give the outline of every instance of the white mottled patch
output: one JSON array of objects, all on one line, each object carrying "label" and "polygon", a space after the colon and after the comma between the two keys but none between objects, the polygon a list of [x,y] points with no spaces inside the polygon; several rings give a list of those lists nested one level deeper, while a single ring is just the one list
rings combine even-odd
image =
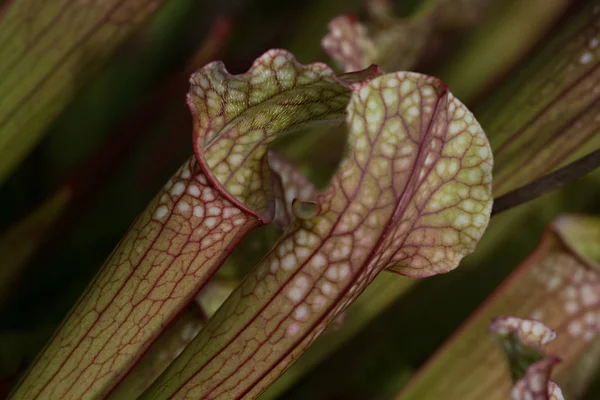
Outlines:
[{"label": "white mottled patch", "polygon": [[192,196],[198,198],[200,195],[200,190],[198,186],[191,184],[193,185],[188,186],[188,193]]},{"label": "white mottled patch", "polygon": [[598,295],[592,286],[588,284],[581,286],[580,296],[581,294],[581,301],[584,307],[589,307],[593,306],[597,304],[599,299]]},{"label": "white mottled patch", "polygon": [[320,309],[326,304],[327,300],[324,296],[320,295],[318,295],[314,298],[313,302],[312,307],[315,311],[321,310]]},{"label": "white mottled patch", "polygon": [[585,65],[589,64],[592,61],[593,57],[592,53],[588,51],[582,54],[579,59],[580,64]]},{"label": "white mottled patch", "polygon": [[205,225],[210,229],[211,229],[215,227],[217,223],[217,219],[213,217],[208,217],[210,218],[206,218],[206,219],[204,222]]},{"label": "white mottled patch", "polygon": [[327,267],[327,260],[321,253],[317,253],[313,258],[311,264],[317,271],[321,271],[326,265]]},{"label": "white mottled patch", "polygon": [[275,259],[271,262],[270,266],[270,270],[273,274],[274,273],[279,269],[279,260],[277,259]]},{"label": "white mottled patch", "polygon": [[463,214],[461,214],[457,216],[456,215],[453,226],[457,227],[458,228],[463,228],[467,226],[471,223],[471,219],[469,215]]},{"label": "white mottled patch", "polygon": [[202,201],[206,202],[206,203],[214,201],[215,199],[214,193],[209,189],[205,189],[202,194],[202,198],[201,196]]},{"label": "white mottled patch", "polygon": [[571,336],[576,337],[580,336],[582,332],[582,328],[581,324],[577,321],[572,321],[568,326],[567,330]]},{"label": "white mottled patch", "polygon": [[291,270],[297,265],[297,261],[295,256],[292,252],[283,258],[281,264],[283,269],[287,271]]},{"label": "white mottled patch", "polygon": [[167,215],[169,210],[167,206],[163,205],[160,205],[156,210],[154,214],[154,218],[159,220],[163,218]]},{"label": "white mottled patch", "polygon": [[338,269],[338,274],[340,279],[343,280],[347,278],[350,274],[350,269],[348,265],[346,264],[342,264]]},{"label": "white mottled patch", "polygon": [[535,392],[541,392],[544,387],[545,383],[546,383],[544,377],[540,374],[535,374],[534,376],[530,378],[529,383],[531,389]]},{"label": "white mottled patch", "polygon": [[294,311],[294,318],[297,320],[304,321],[308,318],[309,314],[308,307],[304,304],[302,304],[297,307]]},{"label": "white mottled patch", "polygon": [[195,217],[202,218],[204,215],[204,208],[201,206],[195,206],[193,210],[193,213]]},{"label": "white mottled patch", "polygon": [[562,282],[562,278],[560,276],[556,275],[551,278],[552,279],[546,280],[546,287],[548,291],[552,291],[556,289],[561,286]]},{"label": "white mottled patch", "polygon": [[201,242],[201,246],[202,248],[206,248],[212,245],[214,242],[213,238],[210,236],[206,236]]},{"label": "white mottled patch", "polygon": [[221,209],[218,207],[213,206],[209,207],[207,211],[207,215],[212,216],[216,216],[220,214],[221,213]]},{"label": "white mottled patch", "polygon": [[288,290],[287,294],[289,299],[296,304],[302,301],[309,287],[309,280],[304,276],[300,276],[295,279],[292,287]]},{"label": "white mottled patch", "polygon": [[572,315],[578,312],[579,310],[579,306],[576,302],[572,301],[568,301],[570,302],[565,303],[564,307],[567,314]]},{"label": "white mottled patch", "polygon": [[329,296],[334,293],[334,287],[331,283],[327,282],[324,282],[321,287],[321,289],[324,295]]},{"label": "white mottled patch", "polygon": [[286,333],[287,331],[288,336],[294,336],[299,332],[300,328],[299,324],[295,322],[292,322],[287,328]]},{"label": "white mottled patch", "polygon": [[223,210],[223,217],[227,219],[231,217],[240,213],[240,210],[236,208],[230,207],[225,207]]},{"label": "white mottled patch", "polygon": [[233,220],[233,225],[238,226],[239,226],[245,223],[245,219],[243,218],[238,218]]},{"label": "white mottled patch", "polygon": [[185,212],[189,211],[191,207],[190,204],[184,201],[180,201],[179,203],[178,201],[177,207],[180,212]]},{"label": "white mottled patch", "polygon": [[185,186],[182,182],[178,182],[171,188],[170,193],[174,196],[180,196],[185,190]]}]

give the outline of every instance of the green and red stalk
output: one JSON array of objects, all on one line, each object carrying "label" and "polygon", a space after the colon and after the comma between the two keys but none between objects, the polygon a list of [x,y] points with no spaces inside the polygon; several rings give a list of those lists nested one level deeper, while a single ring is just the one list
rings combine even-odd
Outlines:
[{"label": "green and red stalk", "polygon": [[[187,346],[218,308],[239,284],[239,280],[234,280],[230,277],[225,279],[222,275],[231,275],[231,270],[240,270],[240,264],[248,258],[229,257],[225,263],[202,289],[193,303],[189,304],[183,312],[179,314],[173,322],[150,347],[132,370],[110,395],[111,400],[137,398],[168,366],[183,350]],[[310,201],[314,200],[316,189],[288,160],[270,150],[269,155],[269,165],[273,172],[276,207],[276,213],[272,223],[281,229],[286,228],[292,221],[292,205],[294,200],[305,201]],[[273,243],[262,236],[260,246],[263,255]],[[240,246],[245,257],[256,244],[244,242]]]},{"label": "green and red stalk", "polygon": [[13,399],[97,398],[107,396],[163,330],[203,286],[244,236],[256,227],[273,219],[275,209],[267,158],[267,146],[282,133],[319,123],[335,123],[342,120],[353,82],[372,76],[378,70],[372,69],[338,78],[325,64],[299,65],[291,54],[281,50],[271,50],[255,61],[249,72],[238,76],[229,76],[221,63],[211,63],[192,76],[188,103],[194,117],[194,149],[196,156],[186,162],[137,219],[90,286],[15,390]]},{"label": "green and red stalk", "polygon": [[259,219],[242,211],[219,191],[208,183],[193,157],[185,164],[138,218],[44,351],[12,398],[90,398],[105,394],[133,365],[169,321],[187,304],[246,233],[260,224]]},{"label": "green and red stalk", "polygon": [[445,85],[437,79],[414,73],[394,73],[355,85],[347,111],[351,150],[328,189],[317,197],[317,206],[312,214],[303,213],[272,250],[228,299],[197,337],[141,398],[146,399],[253,398],[267,388],[365,288],[383,268],[388,268],[407,276],[422,277],[447,272],[455,268],[463,257],[472,251],[487,225],[491,208],[491,181],[492,155],[485,135],[471,113],[449,93]]}]

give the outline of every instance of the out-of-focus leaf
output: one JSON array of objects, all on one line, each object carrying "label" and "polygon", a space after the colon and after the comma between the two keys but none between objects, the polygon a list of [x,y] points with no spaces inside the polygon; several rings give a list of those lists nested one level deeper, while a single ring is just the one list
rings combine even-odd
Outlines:
[{"label": "out-of-focus leaf", "polygon": [[558,385],[550,379],[553,367],[560,361],[556,356],[548,355],[545,348],[548,343],[556,338],[556,332],[539,321],[508,316],[495,318],[490,325],[490,331],[497,335],[508,359],[514,383],[511,390],[512,400],[521,400],[535,399],[544,400],[564,400],[562,391]]},{"label": "out-of-focus leaf", "polygon": [[[497,315],[510,315],[538,320],[555,330],[558,334],[556,339],[547,345],[547,351],[558,356],[563,361],[555,366],[556,380],[560,383],[568,373],[570,367],[600,332],[600,274],[597,263],[591,262],[588,254],[582,254],[572,245],[577,241],[584,242],[579,245],[581,249],[600,244],[599,219],[579,216],[563,216],[552,223],[535,252],[513,273],[505,281],[424,367],[397,398],[404,400],[417,399],[422,400],[443,398],[448,400],[459,399],[505,399],[510,392],[511,380],[501,349],[486,332],[490,320]],[[599,366],[596,358],[593,368]]]},{"label": "out-of-focus leaf", "polygon": [[353,17],[340,16],[329,22],[329,33],[322,39],[322,46],[344,71],[352,71],[364,68],[373,63],[379,64],[384,71],[411,70],[421,60],[429,45],[444,31],[461,28],[480,22],[489,7],[490,0],[434,0],[426,1],[419,11],[409,17],[395,18],[390,0],[369,0],[367,4],[371,18],[363,24]]},{"label": "out-of-focus leaf", "polygon": [[318,208],[316,215],[299,220],[232,295],[185,351],[141,398],[187,398],[256,396],[267,388],[362,291],[384,267],[391,268],[407,276],[424,277],[453,270],[463,257],[472,251],[486,226],[491,206],[491,153],[485,136],[470,112],[448,92],[444,84],[437,79],[414,73],[396,73],[377,78],[356,88],[346,112],[352,149],[328,190],[317,198]]},{"label": "out-of-focus leaf", "polygon": [[496,161],[494,180],[494,192],[496,197],[527,183],[600,147],[600,63],[600,2],[596,0],[584,6],[570,17],[552,39],[545,43],[527,63],[512,75],[502,87],[481,109],[480,118],[484,127],[489,134]]},{"label": "out-of-focus leaf", "polygon": [[[459,98],[469,105],[496,87],[500,80],[511,70],[521,71],[520,63],[536,45],[544,42],[556,23],[573,2],[568,0],[501,0],[495,1],[489,12],[489,17],[486,22],[470,31],[463,45],[456,48],[448,61],[435,67],[435,74],[446,82]],[[465,9],[457,6],[454,11],[465,14]],[[449,13],[440,13],[440,16],[448,15],[449,20],[455,18]],[[441,0],[450,6],[452,1]],[[488,128],[482,119],[483,127]],[[467,21],[471,18],[466,16]]]},{"label": "out-of-focus leaf", "polygon": [[355,71],[371,64],[376,63],[388,71],[411,69],[420,58],[431,35],[433,29],[432,14],[428,13],[402,19],[389,19],[381,26],[364,25],[354,18],[343,16],[338,17],[330,22],[328,35],[323,38],[322,45],[325,50],[338,64],[345,71]]},{"label": "out-of-focus leaf", "polygon": [[353,83],[378,71],[371,69],[338,78],[325,64],[300,65],[286,50],[272,50],[257,59],[248,73],[236,76],[229,75],[221,62],[210,63],[192,76],[188,103],[194,117],[194,149],[196,156],[189,159],[159,193],[139,217],[16,390],[13,398],[56,398],[69,397],[86,398],[106,395],[123,378],[163,329],[205,284],[243,236],[261,223],[272,219],[275,211],[267,153],[268,145],[279,135],[309,124],[332,123],[343,118]]},{"label": "out-of-focus leaf", "polygon": [[70,188],[63,188],[49,198],[30,214],[7,229],[0,237],[0,253],[2,257],[0,264],[0,304],[12,290],[12,285],[22,272],[24,266],[44,239],[47,231],[52,228],[64,211],[65,206],[71,198],[72,194]]},{"label": "out-of-focus leaf", "polygon": [[3,78],[0,83],[0,182],[4,181],[42,135],[43,131],[72,99],[77,91],[87,79],[99,70],[121,42],[133,32],[163,4],[164,0],[113,0],[98,2],[81,3],[64,0],[45,2],[30,0],[16,0],[9,3],[0,23],[0,72]]},{"label": "out-of-focus leaf", "polygon": [[437,25],[443,30],[469,27],[477,25],[485,17],[495,0],[434,0],[426,2],[425,7],[430,7],[434,8]]},{"label": "out-of-focus leaf", "polygon": [[322,46],[336,63],[345,71],[353,71],[361,69],[365,65],[373,64],[377,60],[379,51],[376,46],[373,40],[368,36],[366,27],[350,17],[346,16],[340,16],[329,22],[329,34],[322,39]]}]

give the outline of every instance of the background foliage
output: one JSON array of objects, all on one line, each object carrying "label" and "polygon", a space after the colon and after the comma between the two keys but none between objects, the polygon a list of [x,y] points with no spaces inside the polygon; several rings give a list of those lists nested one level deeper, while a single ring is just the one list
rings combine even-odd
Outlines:
[{"label": "background foliage", "polygon": [[[330,20],[342,13],[366,14],[362,0],[334,1],[309,0],[300,2],[227,0],[218,1],[169,0],[156,2],[156,10],[145,18],[139,13],[131,36],[108,47],[109,39],[100,40],[98,49],[77,47],[81,53],[54,85],[63,84],[59,102],[45,85],[34,93],[35,105],[20,104],[19,112],[35,123],[26,126],[36,138],[17,164],[0,177],[0,230],[7,239],[0,242],[0,372],[3,391],[27,367],[139,212],[175,170],[191,153],[191,120],[184,103],[188,73],[214,59],[222,59],[232,73],[245,71],[256,57],[268,49],[279,47],[292,51],[301,63],[330,60],[319,47]],[[343,333],[344,342],[331,350],[323,348],[307,374],[279,382],[265,397],[340,399],[390,398],[526,255],[536,247],[544,227],[559,213],[570,212],[597,214],[600,210],[600,175],[598,170],[532,202],[495,217],[478,250],[453,273],[421,281],[403,296],[381,294],[385,311],[378,315],[365,304],[359,311],[373,318],[357,335]],[[486,130],[497,122],[497,109],[519,101],[509,85],[527,86],[528,78],[542,70],[543,63],[528,63],[529,57],[556,33],[582,7],[593,7],[595,1],[489,1],[491,7],[466,25],[449,29],[440,37],[434,37],[420,58],[409,69],[432,74],[444,79],[456,95],[472,108]],[[320,130],[280,142],[283,152],[301,164],[304,172],[320,185],[326,182],[341,155],[340,133],[323,136]],[[34,1],[0,1],[0,40],[17,40],[8,34],[14,29],[35,30],[36,22],[14,28],[8,17],[11,6],[34,7]],[[236,256],[256,259],[273,233],[263,227]],[[410,0],[395,2],[395,13],[405,16],[421,13],[431,2]],[[8,83],[35,79],[34,64],[23,64],[20,76],[1,78],[7,91]],[[586,394],[588,400],[600,397],[600,379]],[[547,58],[548,62],[565,63],[581,55],[564,53],[564,59]],[[55,33],[60,38],[75,37],[77,25],[70,31]],[[17,146],[0,147],[3,157],[17,151]],[[51,107],[27,114],[46,100]],[[594,137],[598,138],[598,126],[587,123]],[[51,57],[38,59],[41,66],[53,62]],[[545,96],[546,83],[540,82],[539,96]],[[3,57],[0,70],[9,66]],[[58,44],[48,52],[61,52]],[[462,1],[470,7],[478,1]]]}]

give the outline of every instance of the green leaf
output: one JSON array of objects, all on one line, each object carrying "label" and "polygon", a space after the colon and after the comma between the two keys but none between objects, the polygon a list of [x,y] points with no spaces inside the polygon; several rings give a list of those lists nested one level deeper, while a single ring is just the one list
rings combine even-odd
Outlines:
[{"label": "green leaf", "polygon": [[228,75],[221,63],[210,63],[191,77],[192,85],[188,100],[194,119],[194,142],[196,157],[190,158],[161,190],[135,222],[18,387],[12,398],[56,398],[69,397],[86,398],[106,395],[118,384],[165,327],[205,284],[243,237],[262,222],[274,218],[275,207],[267,158],[268,144],[282,134],[313,123],[331,123],[342,118],[354,82],[378,72],[374,68],[338,78],[325,64],[299,65],[287,51],[271,50],[260,57],[246,74],[235,76]]},{"label": "green leaf", "polygon": [[356,87],[346,113],[351,151],[327,190],[317,198],[317,215],[298,221],[228,299],[197,337],[142,397],[155,399],[256,396],[272,383],[362,291],[382,269],[388,267],[409,276],[422,277],[450,271],[456,267],[464,255],[472,251],[486,226],[491,208],[491,177],[492,157],[486,137],[470,112],[448,92],[444,84],[434,78],[412,73],[395,73],[376,78]]},{"label": "green leaf", "polygon": [[165,0],[112,0],[82,4],[65,0],[42,2],[31,0],[14,0],[7,5],[0,26],[0,72],[3,78],[0,84],[0,185],[43,135],[45,129],[71,101],[78,90],[87,79],[95,74],[110,57],[118,46],[160,7]]},{"label": "green leaf", "polygon": [[[436,65],[435,74],[445,81],[466,104],[475,104],[482,100],[493,90],[501,88],[504,84],[503,80],[509,72],[522,73],[522,63],[536,47],[543,44],[557,27],[556,25],[574,2],[567,0],[510,0],[506,1],[495,1],[484,24],[470,30],[461,44],[454,49],[449,59]],[[488,131],[484,120],[480,118],[482,125]],[[464,11],[458,7],[455,15]],[[447,4],[453,1],[442,0]],[[550,62],[548,69],[554,63]],[[511,98],[505,100],[510,103]]]},{"label": "green leaf", "polygon": [[[554,367],[557,382],[568,379],[570,367],[576,363],[600,332],[600,276],[597,263],[590,262],[589,254],[579,253],[577,249],[595,248],[600,240],[600,218],[576,216],[563,216],[555,220],[546,232],[538,248],[506,279],[456,332],[434,357],[421,370],[397,398],[401,400],[425,400],[432,399],[464,400],[485,398],[492,400],[506,398],[511,386],[511,378],[501,350],[486,331],[491,319],[499,315],[511,315],[519,318],[534,319],[550,327],[558,333],[556,339],[547,344],[547,351],[563,360]],[[521,379],[531,362],[543,359],[535,348],[538,358],[531,358],[524,367],[517,368],[516,378]],[[592,373],[598,362],[598,357],[587,369],[586,374]],[[575,240],[580,243],[575,247]]]},{"label": "green leaf", "polygon": [[542,47],[517,71],[508,80],[481,108],[480,119],[489,135],[496,161],[496,169],[494,173],[494,195],[498,196],[524,185],[600,147],[600,117],[600,90],[596,89],[599,75],[600,39],[596,27],[600,2],[595,1],[580,7]]}]

